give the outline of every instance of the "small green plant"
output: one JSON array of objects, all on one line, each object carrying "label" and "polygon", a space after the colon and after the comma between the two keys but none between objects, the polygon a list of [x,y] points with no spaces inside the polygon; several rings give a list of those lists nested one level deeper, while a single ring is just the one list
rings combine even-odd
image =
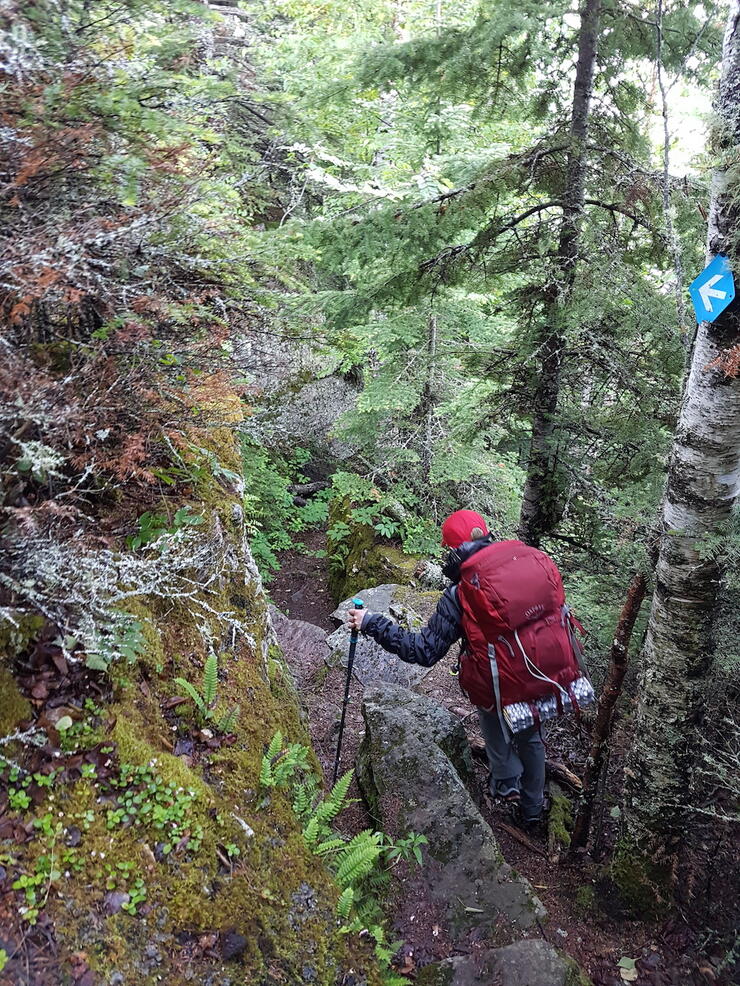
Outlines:
[{"label": "small green plant", "polygon": [[265,754],[262,759],[259,779],[260,785],[264,788],[285,788],[289,786],[297,772],[307,770],[309,766],[308,759],[308,748],[299,744],[289,744],[284,750],[282,733],[278,730],[273,737]]},{"label": "small green plant", "polygon": [[0,973],[4,969],[9,959],[9,957],[5,949],[0,948]]},{"label": "small green plant", "polygon": [[171,534],[182,528],[197,526],[205,523],[202,515],[192,513],[190,507],[185,506],[178,509],[175,513],[171,525],[168,516],[147,511],[138,518],[138,532],[127,539],[127,545],[132,550],[136,550],[158,540],[163,534]]},{"label": "small green plant", "polygon": [[147,900],[147,891],[143,879],[135,873],[136,867],[133,862],[122,861],[115,864],[105,864],[106,875],[105,886],[108,891],[118,890],[126,894],[128,899],[121,905],[121,909],[131,915],[135,915],[140,905]]},{"label": "small green plant", "polygon": [[202,825],[193,818],[192,808],[197,798],[196,791],[179,787],[172,781],[166,782],[155,773],[153,761],[150,765],[137,767],[122,763],[118,776],[110,781],[111,787],[118,792],[116,805],[106,810],[106,826],[110,831],[120,826],[139,826],[153,830],[162,840],[161,852],[166,856],[180,846],[196,853],[200,848],[204,834]]},{"label": "small green plant", "polygon": [[237,721],[240,711],[240,706],[235,706],[227,712],[217,717],[214,707],[217,698],[218,678],[218,661],[215,654],[211,654],[207,659],[204,668],[202,691],[198,690],[192,683],[180,677],[175,678],[175,682],[180,688],[193,702],[201,722],[211,722],[221,733],[228,733],[232,731]]},{"label": "small green plant", "polygon": [[403,860],[409,863],[415,863],[419,865],[423,864],[422,846],[428,844],[428,839],[423,835],[412,831],[407,837],[396,840],[395,844],[388,846],[386,855],[388,860],[392,862]]},{"label": "small green plant", "polygon": [[[29,873],[22,873],[12,884],[12,889],[23,891],[25,903],[19,909],[22,918],[32,926],[36,924],[40,912],[46,904],[52,884],[61,878],[61,870],[55,858],[55,843],[62,829],[61,823],[56,823],[51,833],[50,847],[49,852],[41,855],[36,859],[33,871]],[[68,854],[74,852],[68,849]]]}]

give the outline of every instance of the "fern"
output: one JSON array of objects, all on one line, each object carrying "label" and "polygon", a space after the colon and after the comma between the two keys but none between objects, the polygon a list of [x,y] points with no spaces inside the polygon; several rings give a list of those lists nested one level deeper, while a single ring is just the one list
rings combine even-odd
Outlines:
[{"label": "fern", "polygon": [[191,698],[195,705],[202,715],[206,715],[207,711],[206,707],[200,694],[194,686],[188,681],[180,677],[174,679],[176,684],[185,692],[187,696]]},{"label": "fern", "polygon": [[240,706],[236,705],[228,712],[221,717],[217,724],[217,728],[220,732],[227,733],[232,732],[240,714]]},{"label": "fern", "polygon": [[341,777],[330,793],[328,798],[320,803],[315,810],[315,817],[318,823],[319,831],[323,833],[330,833],[329,824],[339,813],[345,805],[346,797],[354,772],[350,770]]},{"label": "fern", "polygon": [[299,819],[303,820],[308,813],[312,808],[318,789],[318,780],[312,773],[305,781],[296,786],[294,795],[293,806],[293,811]]},{"label": "fern", "polygon": [[319,823],[315,815],[308,822],[303,831],[303,835],[305,840],[308,845],[312,845],[318,839],[319,833]]},{"label": "fern", "polygon": [[350,841],[339,858],[339,862],[335,874],[335,878],[341,889],[357,883],[370,873],[382,851],[382,834],[368,829],[362,831]]},{"label": "fern", "polygon": [[205,663],[203,682],[203,701],[206,708],[210,708],[215,700],[217,691],[217,685],[218,679],[217,675],[218,667],[216,654],[210,654]]},{"label": "fern", "polygon": [[354,900],[354,890],[351,886],[347,886],[341,893],[337,903],[336,912],[339,918],[346,921],[348,919]]},{"label": "fern", "polygon": [[275,787],[272,765],[282,747],[283,738],[282,733],[278,730],[274,735],[262,759],[259,778],[259,782],[262,787]]},{"label": "fern", "polygon": [[278,730],[273,737],[268,747],[265,757],[270,761],[274,760],[282,748],[283,740],[282,733]]},{"label": "fern", "polygon": [[322,855],[334,851],[335,849],[342,848],[346,845],[345,839],[339,837],[325,840],[314,847],[313,852],[317,855]]},{"label": "fern", "polygon": [[290,744],[285,750],[281,750],[283,741],[282,733],[278,731],[274,736],[262,760],[259,780],[262,787],[282,788],[287,787],[297,771],[308,769],[308,748],[300,744]]}]

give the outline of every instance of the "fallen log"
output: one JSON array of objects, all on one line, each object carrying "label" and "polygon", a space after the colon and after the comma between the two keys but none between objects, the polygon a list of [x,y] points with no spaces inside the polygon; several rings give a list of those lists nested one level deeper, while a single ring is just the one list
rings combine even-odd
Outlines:
[{"label": "fallen log", "polygon": [[531,851],[546,858],[548,854],[545,848],[537,844],[533,841],[523,832],[515,827],[504,822],[498,822],[496,825]]},{"label": "fallen log", "polygon": [[563,764],[559,762],[546,761],[546,771],[547,777],[555,780],[575,793],[579,794],[582,790],[583,785],[581,779],[572,771]]}]

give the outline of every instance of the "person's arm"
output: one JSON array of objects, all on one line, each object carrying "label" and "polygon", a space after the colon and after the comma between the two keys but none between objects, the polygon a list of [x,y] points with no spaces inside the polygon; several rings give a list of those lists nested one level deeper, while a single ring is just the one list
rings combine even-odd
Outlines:
[{"label": "person's arm", "polygon": [[348,616],[349,625],[357,627],[365,634],[371,637],[386,650],[396,655],[405,662],[430,667],[442,658],[461,635],[461,612],[456,596],[456,587],[449,587],[443,594],[427,625],[417,632],[405,630],[393,621],[379,614],[350,609]]}]

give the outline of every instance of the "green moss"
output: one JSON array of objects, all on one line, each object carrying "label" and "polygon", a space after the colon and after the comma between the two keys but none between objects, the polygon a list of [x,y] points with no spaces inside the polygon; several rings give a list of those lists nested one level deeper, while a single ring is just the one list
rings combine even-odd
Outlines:
[{"label": "green moss", "polygon": [[10,671],[0,665],[0,738],[14,731],[19,723],[29,718],[32,712],[30,704],[26,698],[21,694]]},{"label": "green moss", "polygon": [[550,790],[551,804],[548,816],[548,845],[551,852],[567,848],[570,844],[573,825],[573,813],[571,801],[558,785],[551,784]]},{"label": "green moss", "polygon": [[566,964],[567,968],[564,986],[593,986],[592,981],[586,974],[576,961],[563,952],[559,952],[560,956]]},{"label": "green moss", "polygon": [[574,903],[575,909],[580,916],[585,919],[595,911],[598,907],[596,890],[592,884],[586,884],[578,888]]},{"label": "green moss", "polygon": [[0,622],[0,664],[10,662],[25,650],[35,640],[45,623],[44,617],[39,614],[18,609],[7,608]]},{"label": "green moss", "polygon": [[635,917],[645,920],[655,920],[665,915],[670,906],[671,896],[670,889],[671,869],[668,864],[661,864],[643,854],[632,842],[623,838],[617,846],[609,868],[609,875],[619,893],[622,902]]},{"label": "green moss", "polygon": [[141,626],[141,635],[145,645],[136,660],[151,674],[161,674],[165,666],[166,658],[162,638],[158,628],[158,620],[152,604],[147,605],[142,599],[128,599],[125,610],[138,621]]},{"label": "green moss", "polygon": [[405,584],[412,579],[414,570],[419,560],[417,556],[408,555],[399,549],[380,540],[373,527],[353,521],[351,503],[346,499],[332,501],[329,514],[329,528],[339,523],[349,527],[349,535],[338,540],[328,539],[327,545],[329,558],[329,588],[333,598],[337,603],[363,589],[377,585],[391,583]]}]

